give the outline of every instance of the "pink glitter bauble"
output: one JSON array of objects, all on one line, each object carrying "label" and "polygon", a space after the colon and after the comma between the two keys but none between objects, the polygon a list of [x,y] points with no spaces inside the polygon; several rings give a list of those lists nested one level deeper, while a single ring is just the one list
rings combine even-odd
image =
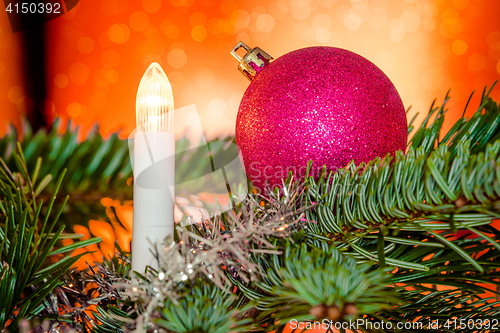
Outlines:
[{"label": "pink glitter bauble", "polygon": [[331,47],[310,47],[291,52],[273,61],[258,73],[247,89],[242,99],[236,121],[236,142],[240,149],[246,173],[255,187],[261,189],[265,186],[282,185],[282,179],[287,177],[289,170],[294,173],[295,179],[304,177],[308,161],[313,160],[312,175],[319,176],[322,166],[326,165],[328,171],[344,167],[352,161],[358,164],[406,148],[408,132],[405,110],[398,92],[387,76],[375,65],[363,57],[347,50]]}]

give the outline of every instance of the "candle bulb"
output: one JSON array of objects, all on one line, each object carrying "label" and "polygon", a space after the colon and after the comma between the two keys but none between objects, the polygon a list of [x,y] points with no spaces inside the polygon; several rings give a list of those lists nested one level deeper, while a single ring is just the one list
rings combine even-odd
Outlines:
[{"label": "candle bulb", "polygon": [[158,63],[152,63],[145,72],[139,85],[136,100],[136,113],[137,131],[134,135],[134,197],[132,251],[132,269],[142,273],[147,265],[157,268],[154,245],[158,249],[166,237],[174,233],[174,189],[175,167],[175,138],[173,132],[173,115],[174,109],[172,89],[167,77]]},{"label": "candle bulb", "polygon": [[173,125],[173,95],[170,83],[161,66],[157,63],[152,63],[148,68],[143,76],[138,89],[136,101],[136,120],[139,132],[165,132],[172,133]]}]

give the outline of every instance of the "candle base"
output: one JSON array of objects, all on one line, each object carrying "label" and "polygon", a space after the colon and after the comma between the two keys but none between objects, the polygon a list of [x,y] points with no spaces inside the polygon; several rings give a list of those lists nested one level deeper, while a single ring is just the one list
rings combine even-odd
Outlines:
[{"label": "candle base", "polygon": [[147,265],[157,269],[158,263],[155,257],[155,246],[159,251],[164,246],[163,242],[167,236],[174,234],[174,192],[175,170],[175,137],[173,133],[157,132],[137,132],[134,137],[134,187],[132,257],[132,270],[143,273]]}]

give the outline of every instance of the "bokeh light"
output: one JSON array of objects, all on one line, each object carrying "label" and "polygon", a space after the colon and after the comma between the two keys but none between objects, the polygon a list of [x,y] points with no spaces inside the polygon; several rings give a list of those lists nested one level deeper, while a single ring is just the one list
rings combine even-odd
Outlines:
[{"label": "bokeh light", "polygon": [[18,86],[13,86],[15,87],[10,88],[7,96],[11,103],[16,103],[22,98],[24,98],[25,94],[24,89]]},{"label": "bokeh light", "polygon": [[80,104],[73,102],[74,103],[70,103],[67,108],[67,113],[70,117],[74,118],[79,116],[81,114],[82,110],[82,108]]},{"label": "bokeh light", "polygon": [[191,13],[189,20],[190,24],[192,27],[199,26],[205,26],[207,22],[207,18],[205,14],[201,12],[196,12],[192,14]]},{"label": "bokeh light", "polygon": [[69,80],[77,84],[82,84],[86,82],[89,77],[90,72],[88,68],[85,64],[81,63],[76,63],[71,66],[69,70]]},{"label": "bokeh light", "polygon": [[486,62],[485,58],[482,54],[476,53],[474,54],[473,54],[469,57],[468,62],[469,69],[475,72],[479,72],[483,70]]},{"label": "bokeh light", "polygon": [[159,11],[161,7],[161,0],[142,0],[142,5],[145,11],[149,13],[154,13]]},{"label": "bokeh light", "polygon": [[130,37],[130,29],[126,25],[122,23],[112,25],[107,32],[109,40],[117,44],[122,44],[126,42],[127,42]]},{"label": "bokeh light", "polygon": [[452,48],[453,52],[457,55],[462,55],[466,53],[467,49],[467,44],[465,41],[461,40],[457,40],[453,43]]},{"label": "bokeh light", "polygon": [[183,49],[173,49],[168,53],[167,60],[170,66],[177,69],[181,68],[185,66],[187,62],[187,56]]},{"label": "bokeh light", "polygon": [[199,25],[192,27],[191,34],[193,40],[200,42],[207,38],[207,31],[205,27],[200,25]]},{"label": "bokeh light", "polygon": [[211,115],[215,117],[219,117],[223,116],[226,111],[227,107],[226,102],[220,98],[216,98],[212,100],[211,100],[208,105],[208,111]]},{"label": "bokeh light", "polygon": [[33,103],[32,99],[26,96],[22,97],[16,102],[16,107],[19,112],[23,114],[26,114],[31,111],[33,107]]},{"label": "bokeh light", "polygon": [[130,15],[129,22],[131,29],[138,32],[144,31],[148,28],[149,24],[149,18],[147,14],[141,11],[136,11]]},{"label": "bokeh light", "polygon": [[307,1],[303,0],[296,0],[298,1],[293,1],[291,7],[291,13],[294,18],[298,20],[304,20],[308,18],[311,13],[311,9],[310,5]]}]

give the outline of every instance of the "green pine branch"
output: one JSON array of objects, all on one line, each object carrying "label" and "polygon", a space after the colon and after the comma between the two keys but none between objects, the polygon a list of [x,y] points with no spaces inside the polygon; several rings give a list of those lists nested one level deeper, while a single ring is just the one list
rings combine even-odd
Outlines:
[{"label": "green pine branch", "polygon": [[[59,221],[60,225],[86,225],[90,219],[106,219],[105,209],[99,202],[104,197],[109,197],[115,200],[132,200],[132,180],[133,176],[129,151],[129,140],[119,138],[119,133],[115,133],[105,139],[99,132],[96,125],[82,141],[79,128],[73,129],[70,121],[64,129],[60,121],[56,120],[50,131],[41,130],[34,134],[25,118],[22,122],[22,136],[13,125],[8,134],[0,139],[0,155],[8,167],[14,170],[18,167],[15,162],[14,153],[18,141],[20,141],[25,158],[28,172],[32,173],[36,169],[42,184],[35,193],[38,198],[48,201],[56,185],[53,179],[66,170],[66,174],[59,187],[59,198],[64,198],[69,195],[68,201]],[[176,141],[176,184],[189,182],[190,193],[176,193],[180,196],[206,191],[206,180],[202,177],[230,163],[237,155],[233,136],[219,140],[215,139],[207,145],[203,145],[189,150],[190,142],[185,136]],[[225,182],[219,172],[211,175],[211,182]],[[43,164],[37,165],[40,155],[44,160]]]},{"label": "green pine branch", "polygon": [[13,161],[17,167],[14,171],[7,167],[4,161],[0,158],[0,308],[0,329],[12,332],[17,331],[22,319],[31,320],[38,317],[53,314],[52,308],[46,306],[50,301],[50,296],[61,283],[60,276],[86,253],[71,256],[72,252],[76,249],[99,242],[97,238],[76,242],[67,246],[61,246],[58,241],[63,238],[79,239],[83,235],[67,234],[63,237],[64,227],[57,227],[58,218],[63,210],[65,201],[60,205],[55,203],[56,195],[64,177],[64,171],[59,175],[54,191],[47,205],[37,200],[36,193],[47,184],[43,180],[38,183],[42,161],[38,159],[33,173],[29,173],[26,164],[26,160],[19,145],[13,154]]},{"label": "green pine branch", "polygon": [[256,258],[265,272],[261,280],[252,285],[235,281],[241,292],[260,313],[255,319],[260,323],[267,323],[269,330],[278,328],[291,321],[300,322],[357,320],[364,315],[374,315],[384,309],[388,310],[401,303],[397,293],[387,286],[388,282],[388,274],[380,269],[373,269],[373,263],[359,263],[351,257],[343,254],[334,247],[326,249],[311,248],[304,243],[299,242],[295,245],[287,243],[280,254],[263,255]]},{"label": "green pine branch", "polygon": [[[326,234],[340,248],[352,250],[361,257],[382,261],[388,265],[426,271],[426,267],[416,263],[396,261],[385,254],[395,250],[390,248],[401,242],[413,242],[414,246],[419,244],[419,239],[400,240],[399,231],[424,232],[446,246],[451,246],[437,231],[444,230],[466,230],[487,225],[494,219],[500,217],[500,117],[499,106],[485,94],[477,111],[469,120],[461,118],[452,129],[439,141],[439,135],[444,119],[445,105],[431,109],[429,115],[410,142],[407,153],[397,152],[395,158],[389,155],[358,166],[352,164],[317,181],[309,177],[309,191],[303,195],[302,200],[316,203],[316,207],[305,215],[310,222],[309,226],[312,236],[321,241]],[[359,243],[366,237],[372,237],[380,231],[385,236],[378,242],[379,248],[372,251],[363,250]],[[485,271],[469,256],[455,247],[457,255],[466,259],[480,272]],[[437,112],[436,120],[427,127],[428,119]]]},{"label": "green pine branch", "polygon": [[[500,216],[500,107],[485,90],[476,112],[468,119],[461,117],[448,133],[441,133],[448,97],[440,108],[433,106],[421,127],[414,132],[405,155],[401,152],[357,166],[353,164],[315,179],[311,177],[295,182],[291,176],[285,182],[285,190],[252,195],[237,200],[231,211],[199,226],[178,227],[178,233],[188,235],[178,249],[201,251],[210,256],[203,260],[190,251],[181,256],[200,264],[183,284],[172,280],[160,284],[159,272],[152,271],[138,286],[148,298],[135,299],[126,314],[116,300],[97,310],[103,324],[93,329],[109,332],[143,323],[144,309],[151,305],[157,324],[172,332],[215,332],[220,328],[243,326],[242,330],[263,332],[275,329],[281,333],[285,320],[294,319],[312,322],[327,319],[336,322],[365,317],[375,322],[394,323],[408,321],[427,323],[432,320],[455,317],[485,321],[499,316],[499,303],[494,296],[487,298],[485,292],[497,294],[500,253],[500,233],[489,224]],[[76,134],[70,131],[62,136],[54,135],[50,139],[40,136],[39,147],[50,147],[45,153],[55,159],[54,165],[75,165],[74,172],[80,176],[92,174],[95,178],[81,184],[75,179],[60,187],[91,194],[93,186],[104,196],[114,183],[116,190],[130,191],[126,184],[127,173],[109,174],[106,170],[118,170],[121,163],[97,156],[114,156],[113,143],[107,144],[91,136],[81,143],[63,137]],[[198,164],[188,173],[200,175],[212,171],[215,166],[206,147],[186,153],[180,161],[189,156],[204,157],[207,162]],[[230,281],[238,288],[235,295],[226,294],[227,289],[207,280],[216,264],[226,276],[221,281]],[[161,285],[165,295],[185,295],[162,306],[155,300],[154,288]],[[51,165],[44,171],[38,166],[37,178],[50,189],[47,176],[61,171]],[[44,151],[31,148],[29,135],[24,148],[34,154],[26,164],[36,169],[35,157]],[[206,317],[211,327],[193,326],[191,319],[197,316]],[[171,267],[172,256],[161,254],[159,267]],[[239,246],[220,247],[213,239],[235,241]],[[248,231],[252,234],[250,243],[242,242],[241,235]],[[54,151],[68,153],[59,163],[57,155],[49,155]],[[0,140],[0,152],[7,153],[6,140]],[[122,276],[129,270],[126,264],[116,276]],[[231,316],[236,309],[241,312],[234,321]],[[461,332],[475,332],[474,328],[464,327]],[[272,230],[265,230],[268,222],[273,221]],[[447,327],[440,327],[435,332],[448,332]],[[421,332],[406,328],[397,332]],[[89,158],[83,159],[85,149],[89,150]],[[34,195],[46,193],[33,188]],[[94,282],[104,285],[96,276]],[[287,230],[287,238],[279,234]],[[181,274],[169,271],[172,276]],[[183,266],[177,259],[176,265]]]},{"label": "green pine branch", "polygon": [[[295,244],[308,244],[310,252],[317,248],[325,252],[333,246],[349,257],[354,258],[358,264],[370,263],[373,271],[385,270],[393,289],[403,301],[397,309],[383,310],[371,315],[373,320],[390,321],[419,320],[423,322],[455,316],[478,320],[492,319],[499,314],[499,303],[483,296],[487,292],[499,294],[494,286],[499,286],[500,233],[488,224],[500,216],[500,114],[499,106],[484,92],[478,109],[470,119],[461,118],[449,132],[440,137],[448,96],[441,107],[432,107],[426,120],[413,136],[406,154],[398,151],[394,157],[377,158],[369,163],[357,166],[352,164],[336,172],[325,173],[317,179],[306,178],[307,188],[296,202],[298,206],[313,206],[305,214],[308,232]],[[277,290],[288,290],[286,295],[301,294],[300,287],[285,279],[278,279],[276,264],[285,259],[274,259],[261,257],[255,258],[268,275],[258,283],[251,285],[235,278],[242,291],[242,304],[253,303],[257,309],[267,309],[269,303],[286,310],[278,310],[267,317],[279,318],[290,311],[297,310],[293,316],[311,320],[311,310],[325,302],[320,299],[307,302],[308,297],[297,297],[293,300],[278,296]],[[307,281],[320,281],[309,276],[311,271],[307,264],[297,263],[294,269]],[[272,200],[288,200],[278,191],[270,192]],[[455,288],[455,292],[436,292],[435,286]],[[310,289],[319,294],[326,289],[318,282]],[[460,301],[450,301],[449,296],[458,297]],[[466,231],[465,235],[457,236],[457,231]],[[330,278],[329,270],[323,270],[323,274]],[[320,260],[305,254],[311,261]],[[420,304],[425,305],[425,310],[419,310]],[[466,328],[464,332],[474,331]]]},{"label": "green pine branch", "polygon": [[[276,247],[273,253],[252,253],[248,259],[261,270],[257,277],[249,280],[239,262],[227,263],[226,259],[231,257],[231,252],[222,250],[220,255],[230,281],[237,287],[236,308],[245,309],[237,318],[243,320],[251,319],[254,332],[283,331],[286,321],[293,319],[312,323],[325,320],[335,322],[364,318],[372,322],[393,323],[415,321],[425,325],[438,319],[453,318],[487,321],[499,316],[500,304],[494,297],[485,297],[486,292],[497,294],[500,253],[500,232],[490,226],[491,221],[499,217],[500,149],[500,107],[484,93],[478,108],[470,119],[461,118],[447,134],[441,133],[448,97],[442,107],[432,107],[422,126],[415,131],[405,155],[401,152],[357,166],[353,164],[315,179],[311,177],[295,182],[291,176],[285,182],[285,190],[253,195],[232,208],[238,220],[233,222],[224,215],[214,218],[214,225],[220,224],[222,228],[211,228],[206,224],[187,228],[199,235],[192,243],[184,241],[182,247],[189,249],[205,248],[217,232],[230,239],[240,223],[264,227],[268,221],[282,221],[282,228],[287,228],[303,216],[305,225],[291,230],[288,238],[280,238],[270,233],[262,239]],[[160,320],[173,332],[211,332],[211,328],[191,328],[189,313],[201,313],[207,302],[189,298],[190,302],[181,302]],[[159,282],[153,273],[142,287],[149,291]],[[195,274],[187,281],[196,285],[206,283],[206,279]],[[431,328],[418,329],[384,330],[388,332],[424,332]],[[109,319],[110,329],[122,327],[119,321]],[[250,214],[248,203],[254,201],[265,204],[252,206]],[[462,327],[462,332],[475,332],[476,328]],[[449,332],[448,328],[441,326],[435,332]],[[224,314],[233,310],[234,304],[225,308]],[[193,285],[189,284],[184,293],[189,294]],[[372,332],[369,328],[358,327],[361,331]]]}]

